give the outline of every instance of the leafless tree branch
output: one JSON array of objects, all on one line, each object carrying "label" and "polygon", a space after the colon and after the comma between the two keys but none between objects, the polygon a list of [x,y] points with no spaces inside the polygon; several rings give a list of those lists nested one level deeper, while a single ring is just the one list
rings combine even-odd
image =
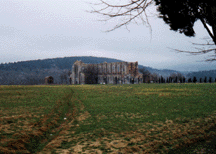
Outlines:
[{"label": "leafless tree branch", "polygon": [[[188,53],[194,55],[198,55],[210,53],[215,52],[211,55],[209,55],[209,56],[209,59],[204,60],[207,61],[215,61],[216,59],[216,51],[215,44],[211,43],[210,43],[208,40],[206,44],[196,43],[191,43],[194,45],[203,46],[202,48],[198,47],[193,47],[197,50],[195,52],[191,51],[182,50],[170,48],[168,48],[174,51],[184,53]],[[209,47],[214,46],[211,48]],[[208,47],[208,49],[205,48]],[[214,57],[212,58],[210,58],[210,57]]]},{"label": "leafless tree branch", "polygon": [[[143,24],[147,24],[150,28],[151,31],[151,27],[147,18],[146,8],[151,5],[154,1],[152,0],[131,0],[129,1],[125,4],[113,4],[103,1],[105,0],[100,0],[100,3],[94,4],[95,6],[99,5],[103,7],[102,8],[98,10],[93,8],[93,11],[89,11],[92,13],[97,13],[102,15],[106,17],[109,17],[103,21],[107,21],[112,18],[116,18],[121,17],[122,21],[111,29],[106,31],[107,32],[113,31],[114,30],[123,26],[126,26],[126,29],[129,23],[133,21],[137,24],[136,18],[139,18],[142,22]],[[125,18],[122,18],[123,17]]]},{"label": "leafless tree branch", "polygon": [[[129,23],[134,22],[138,25],[138,21],[142,21],[142,24],[146,24],[150,29],[151,34],[152,32],[151,26],[148,20],[149,15],[146,12],[147,8],[151,5],[153,4],[154,5],[155,0],[126,0],[122,1],[118,0],[119,4],[116,3],[116,1],[102,0],[97,0],[100,2],[98,3],[93,4],[95,7],[100,6],[100,9],[98,9],[92,8],[93,11],[89,11],[92,13],[96,13],[102,15],[107,18],[102,21],[108,21],[111,19],[120,19],[120,23],[119,20],[116,25],[111,29],[105,31],[105,32],[109,32],[119,28],[123,26],[125,26],[128,31],[129,31],[127,27]],[[203,46],[202,48],[198,47],[194,47],[197,51],[196,52],[190,51],[186,51],[175,49],[171,49],[178,52],[180,52],[189,53],[193,55],[197,55],[215,52],[213,56],[216,55],[216,49],[215,47],[216,41],[214,36],[214,32],[215,31],[211,32],[205,19],[201,14],[199,17],[204,27],[207,31],[213,42],[213,43],[207,40],[207,44],[195,43],[191,43],[194,45],[199,46]],[[216,58],[214,57],[210,59],[205,60],[208,61],[214,61]],[[200,9],[198,7],[197,14],[201,13],[200,12]],[[210,46],[214,46],[213,48],[207,48],[206,50],[206,47],[212,47]]]}]

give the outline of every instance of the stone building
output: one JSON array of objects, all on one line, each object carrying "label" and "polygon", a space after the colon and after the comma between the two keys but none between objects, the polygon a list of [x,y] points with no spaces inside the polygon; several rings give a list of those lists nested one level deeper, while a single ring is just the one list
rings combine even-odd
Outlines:
[{"label": "stone building", "polygon": [[90,67],[93,72],[96,83],[101,84],[134,84],[141,83],[143,82],[142,75],[142,74],[138,72],[138,62],[116,62],[108,63],[106,62],[98,64],[86,64],[81,61],[77,61],[73,64],[72,69],[72,73],[70,77],[71,83],[72,84],[88,84],[87,79],[87,71]]}]

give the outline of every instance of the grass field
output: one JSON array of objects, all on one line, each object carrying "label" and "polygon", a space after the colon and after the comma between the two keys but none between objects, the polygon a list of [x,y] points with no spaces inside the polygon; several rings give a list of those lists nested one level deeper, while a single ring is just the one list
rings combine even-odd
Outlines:
[{"label": "grass field", "polygon": [[77,85],[69,86],[65,85],[39,86],[0,86],[0,152],[5,153],[107,153],[174,153],[179,153],[187,151],[186,153],[196,153],[207,150],[211,153],[215,147],[210,145],[210,141],[216,135],[215,131],[216,121],[216,84],[190,84],[151,84],[129,85]]}]

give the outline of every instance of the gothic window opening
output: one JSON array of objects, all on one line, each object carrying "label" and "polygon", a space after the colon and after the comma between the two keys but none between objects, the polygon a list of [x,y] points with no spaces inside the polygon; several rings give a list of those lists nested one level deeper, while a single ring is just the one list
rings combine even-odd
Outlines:
[{"label": "gothic window opening", "polygon": [[117,73],[121,72],[120,71],[120,66],[118,64],[117,69]]},{"label": "gothic window opening", "polygon": [[106,66],[104,66],[104,73],[106,73]]}]

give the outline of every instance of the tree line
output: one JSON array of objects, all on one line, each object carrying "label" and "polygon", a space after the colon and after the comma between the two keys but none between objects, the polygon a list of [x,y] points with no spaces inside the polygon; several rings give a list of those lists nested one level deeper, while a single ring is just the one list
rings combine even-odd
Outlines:
[{"label": "tree line", "polygon": [[211,77],[207,78],[206,76],[203,78],[196,79],[198,78],[195,76],[192,78],[188,78],[188,79],[183,75],[180,73],[171,73],[169,77],[166,77],[166,78],[155,73],[151,74],[147,69],[143,68],[142,68],[138,70],[140,71],[138,72],[142,73],[143,77],[143,83],[198,83],[196,82],[203,83],[211,83],[216,82],[216,78]]}]

